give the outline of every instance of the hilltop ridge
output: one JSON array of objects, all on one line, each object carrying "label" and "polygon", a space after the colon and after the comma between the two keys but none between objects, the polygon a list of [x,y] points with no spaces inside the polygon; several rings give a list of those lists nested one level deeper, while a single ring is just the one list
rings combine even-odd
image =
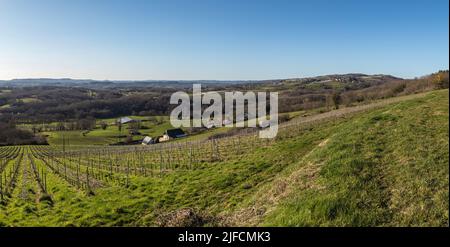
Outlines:
[{"label": "hilltop ridge", "polygon": [[20,78],[8,80],[0,80],[0,86],[16,87],[33,86],[54,86],[77,87],[91,87],[95,88],[110,87],[119,87],[123,86],[130,87],[152,87],[159,86],[164,87],[189,85],[194,83],[198,83],[212,85],[248,84],[255,83],[275,83],[298,82],[304,83],[325,81],[326,80],[336,80],[345,81],[352,80],[356,81],[375,80],[388,80],[403,79],[391,75],[377,74],[371,75],[360,73],[349,73],[345,74],[337,74],[323,75],[311,77],[274,79],[260,80],[105,80],[83,79],[61,78]]}]

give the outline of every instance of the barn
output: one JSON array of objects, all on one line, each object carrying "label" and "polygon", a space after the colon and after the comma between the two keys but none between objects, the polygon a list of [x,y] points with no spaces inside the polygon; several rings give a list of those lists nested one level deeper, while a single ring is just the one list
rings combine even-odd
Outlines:
[{"label": "barn", "polygon": [[166,136],[170,139],[181,138],[187,136],[187,135],[182,129],[178,128],[176,129],[172,129],[166,130],[165,135]]},{"label": "barn", "polygon": [[124,124],[135,122],[135,120],[128,117],[123,117],[118,119],[117,118],[117,123]]}]

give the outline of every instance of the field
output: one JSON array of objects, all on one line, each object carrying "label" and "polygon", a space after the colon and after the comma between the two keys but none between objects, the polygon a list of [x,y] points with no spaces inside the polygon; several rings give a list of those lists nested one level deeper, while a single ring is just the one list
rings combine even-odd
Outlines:
[{"label": "field", "polygon": [[[206,135],[182,141],[148,146],[87,146],[77,131],[70,139],[73,145],[61,149],[58,136],[50,136],[50,146],[0,147],[1,196],[0,225],[5,226],[209,226],[213,225],[240,226],[258,225],[277,226],[448,226],[449,186],[448,148],[449,126],[448,89],[428,93],[394,98],[367,105],[346,108],[306,117],[296,118],[282,125],[276,140],[259,139],[253,132],[231,137],[209,140]],[[116,133],[102,135],[95,130],[87,135],[93,144],[101,144]],[[150,128],[150,131],[159,132],[159,128]]]},{"label": "field", "polygon": [[[93,130],[88,131],[84,130],[62,131],[50,131],[40,133],[46,136],[50,145],[62,145],[64,141],[68,145],[80,146],[81,145],[107,145],[119,142],[124,141],[126,136],[129,134],[129,125],[127,124],[123,125],[122,130],[119,130],[118,126],[115,125],[116,117],[111,119],[97,119],[97,124]],[[141,127],[139,130],[140,134],[133,136],[133,140],[141,140],[147,135],[155,137],[163,134],[166,129],[172,128],[170,124],[168,116],[156,116],[158,122],[150,121],[146,117],[138,116],[130,116],[132,119],[142,121]],[[34,125],[26,124],[21,124],[20,128],[31,130]],[[102,129],[100,125],[103,122],[108,124],[107,129]],[[57,126],[57,122],[49,124],[51,126]]]},{"label": "field", "polygon": [[[109,125],[106,129],[102,129],[99,123],[93,130],[87,131],[82,130],[66,131],[52,131],[39,133],[46,136],[50,145],[63,145],[74,146],[97,145],[109,145],[124,141],[129,131],[129,127],[128,123],[123,126],[121,132],[115,124],[115,119],[96,119],[97,123],[105,122]],[[134,141],[141,141],[146,136],[154,137],[163,135],[167,129],[173,129],[168,116],[157,116],[158,122],[149,121],[147,117],[137,116],[130,116],[132,119],[141,121],[141,126],[138,130],[140,134],[132,136]],[[224,133],[230,130],[230,128],[221,127],[207,130],[199,133],[191,134],[186,138],[173,141],[190,141],[206,139],[215,134]],[[300,115],[305,115],[307,111],[300,111],[296,112],[292,112],[288,114],[290,118],[294,118]],[[22,123],[21,128],[32,130],[32,125]],[[317,110],[312,111],[308,111],[308,114],[316,114]],[[57,123],[51,123],[56,127]]]}]

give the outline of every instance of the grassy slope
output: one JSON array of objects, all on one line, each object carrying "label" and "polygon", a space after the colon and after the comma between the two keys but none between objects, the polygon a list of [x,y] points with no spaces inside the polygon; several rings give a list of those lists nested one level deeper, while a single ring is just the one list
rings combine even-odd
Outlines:
[{"label": "grassy slope", "polygon": [[[63,134],[70,144],[71,145],[105,145],[115,143],[119,141],[124,141],[125,138],[119,138],[119,137],[128,135],[128,124],[126,124],[122,127],[122,131],[119,131],[118,127],[113,124],[115,120],[113,119],[100,119],[96,122],[106,121],[109,125],[105,131],[98,126],[93,130],[88,132],[84,135],[82,133],[86,131],[62,131],[46,132],[42,134],[48,135],[48,141],[50,145],[62,145],[63,141]],[[149,129],[140,129],[139,132],[143,135],[134,136],[134,140],[142,140],[146,135],[153,136],[163,135],[165,130],[172,128],[170,124],[168,116],[162,117],[162,124],[158,124],[148,121],[142,122],[142,126],[145,126]],[[134,119],[139,119],[143,121],[144,117],[131,116]]]},{"label": "grassy slope", "polygon": [[281,139],[275,145],[260,148],[228,161],[200,165],[196,170],[173,172],[162,177],[132,178],[132,184],[129,188],[113,187],[98,190],[95,196],[87,196],[69,187],[58,177],[49,175],[49,193],[53,196],[54,205],[50,206],[43,202],[34,207],[15,201],[0,207],[0,225],[155,225],[155,220],[160,214],[187,207],[193,208],[202,214],[217,217],[216,222],[241,225],[432,225],[448,225],[448,91],[432,92],[424,98],[398,103],[349,118],[336,120],[308,128],[292,138]]},{"label": "grassy slope", "polygon": [[448,189],[449,175],[449,158],[448,147],[449,127],[448,90],[430,94],[426,98],[409,101],[398,104],[357,117],[336,127],[335,132],[322,147],[316,149],[304,160],[295,165],[290,172],[295,172],[301,167],[296,180],[290,176],[291,186],[304,186],[289,193],[288,199],[282,202],[262,220],[264,225],[288,225],[297,226],[320,225],[355,226],[378,225],[396,226],[401,225],[428,226],[437,226],[448,225],[449,193]]}]

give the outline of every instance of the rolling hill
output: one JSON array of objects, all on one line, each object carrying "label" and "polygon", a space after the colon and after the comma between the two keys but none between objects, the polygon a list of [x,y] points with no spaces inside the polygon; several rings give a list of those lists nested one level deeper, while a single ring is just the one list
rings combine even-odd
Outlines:
[{"label": "rolling hill", "polygon": [[[126,168],[126,183],[109,178],[100,172],[103,166],[91,170],[91,181],[87,183],[89,192],[95,185],[95,180],[108,186],[98,186],[92,193],[87,193],[70,183],[71,171],[67,174],[47,171],[41,191],[31,183],[23,183],[31,178],[27,167],[19,164],[32,162],[38,171],[52,166],[44,164],[51,154],[39,147],[21,147],[23,156],[16,156],[20,163],[8,162],[6,170],[18,167],[16,186],[11,195],[0,207],[0,225],[9,226],[206,226],[214,225],[243,226],[249,225],[292,226],[448,226],[449,181],[448,152],[449,123],[448,89],[384,100],[369,106],[357,108],[345,108],[325,113],[282,127],[276,140],[239,146],[237,150],[221,149],[220,157],[204,161],[198,160],[192,168],[168,164],[171,168],[165,171],[148,174]],[[110,173],[113,179],[124,171],[116,170]],[[2,153],[18,153],[10,148]],[[90,158],[87,152],[79,158]],[[186,155],[189,145],[184,152],[181,148],[181,155]],[[123,149],[120,156],[126,155],[127,150]],[[71,163],[69,155],[66,162]]]}]

